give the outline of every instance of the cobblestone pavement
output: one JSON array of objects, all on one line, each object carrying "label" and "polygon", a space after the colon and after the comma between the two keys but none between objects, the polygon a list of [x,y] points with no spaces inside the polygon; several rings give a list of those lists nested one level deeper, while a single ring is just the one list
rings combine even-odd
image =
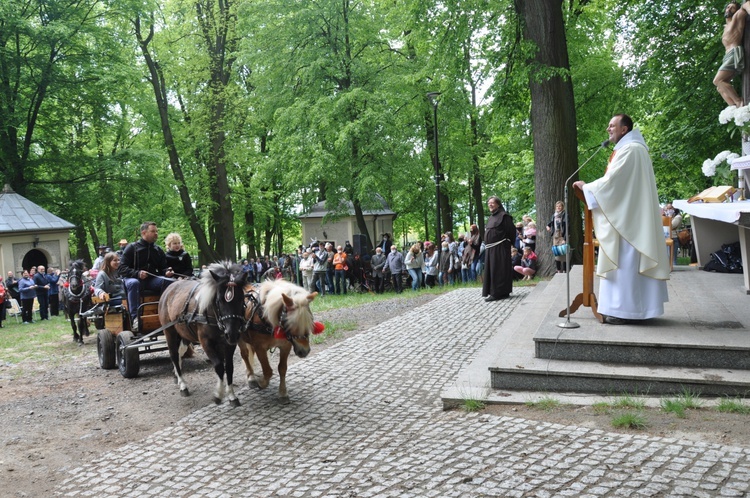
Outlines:
[{"label": "cobblestone pavement", "polygon": [[73,469],[55,494],[67,496],[126,497],[204,496],[209,497],[392,497],[565,496],[588,497],[613,496],[746,496],[750,485],[750,458],[748,449],[643,436],[621,435],[590,429],[458,411],[441,411],[440,391],[529,293],[520,287],[511,299],[486,304],[476,289],[458,290],[380,325],[293,365],[286,376],[292,403],[283,407],[276,402],[277,381],[264,391],[241,389],[242,407],[208,406],[187,416],[176,425],[108,453],[83,468]]}]

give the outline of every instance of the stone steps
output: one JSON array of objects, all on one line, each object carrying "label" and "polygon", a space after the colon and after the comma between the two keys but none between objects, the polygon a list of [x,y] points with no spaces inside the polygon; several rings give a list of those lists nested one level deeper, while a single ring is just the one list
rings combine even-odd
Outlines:
[{"label": "stone steps", "polygon": [[[750,396],[750,299],[743,290],[742,275],[714,274],[687,267],[676,267],[668,284],[670,302],[665,304],[665,316],[638,324],[614,326],[599,323],[589,308],[581,307],[569,318],[578,328],[560,328],[567,320],[557,316],[567,305],[567,283],[565,274],[558,274],[550,281],[539,286],[521,303],[487,344],[488,351],[478,357],[457,382],[474,382],[474,395],[482,391],[477,381],[469,381],[485,372],[484,401],[505,403],[519,393],[590,393],[609,396],[626,394],[650,396],[678,395],[686,391],[707,396]],[[571,301],[582,287],[582,267],[576,266],[570,274],[570,291]],[[447,388],[444,404],[456,403]]]}]

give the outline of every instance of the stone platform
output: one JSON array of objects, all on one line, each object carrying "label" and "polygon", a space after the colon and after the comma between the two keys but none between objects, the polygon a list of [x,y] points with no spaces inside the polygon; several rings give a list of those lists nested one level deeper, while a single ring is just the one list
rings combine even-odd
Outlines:
[{"label": "stone platform", "polygon": [[[625,393],[649,396],[675,395],[687,391],[704,396],[746,396],[750,391],[750,298],[744,293],[742,275],[709,273],[686,266],[676,266],[667,287],[670,301],[665,303],[665,316],[633,325],[614,326],[598,323],[590,308],[582,307],[570,315],[569,321],[580,325],[577,329],[559,327],[568,320],[557,315],[567,307],[567,276],[559,273],[551,281],[538,285],[496,332],[473,362],[464,368],[455,383],[444,390],[442,396],[445,407],[459,403],[469,396],[490,403],[524,402],[553,393],[567,395],[566,402],[590,403],[589,394],[611,396]],[[570,274],[570,300],[582,289],[582,266],[576,266]]]}]

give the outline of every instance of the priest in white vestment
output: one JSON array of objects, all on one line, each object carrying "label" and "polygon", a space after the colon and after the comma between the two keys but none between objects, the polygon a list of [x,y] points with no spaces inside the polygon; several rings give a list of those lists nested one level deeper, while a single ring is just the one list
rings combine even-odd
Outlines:
[{"label": "priest in white vestment", "polygon": [[624,114],[613,116],[607,129],[610,142],[616,144],[605,175],[592,183],[578,181],[573,184],[582,189],[593,216],[593,227],[599,243],[597,274],[600,278],[598,311],[605,316],[605,323],[620,324],[628,320],[642,320],[664,315],[664,303],[668,301],[666,281],[669,277],[670,268],[652,163],[644,140],[639,130],[633,130],[632,118]]}]

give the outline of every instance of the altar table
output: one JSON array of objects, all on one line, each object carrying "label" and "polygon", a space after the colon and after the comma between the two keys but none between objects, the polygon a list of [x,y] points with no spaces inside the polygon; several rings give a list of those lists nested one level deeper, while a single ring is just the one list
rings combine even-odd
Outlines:
[{"label": "altar table", "polygon": [[710,254],[721,249],[722,244],[740,242],[743,271],[744,285],[746,293],[750,295],[750,201],[740,201],[720,203],[689,203],[685,200],[674,200],[673,206],[690,215],[691,219],[693,242],[699,266],[703,268],[710,259]]}]

